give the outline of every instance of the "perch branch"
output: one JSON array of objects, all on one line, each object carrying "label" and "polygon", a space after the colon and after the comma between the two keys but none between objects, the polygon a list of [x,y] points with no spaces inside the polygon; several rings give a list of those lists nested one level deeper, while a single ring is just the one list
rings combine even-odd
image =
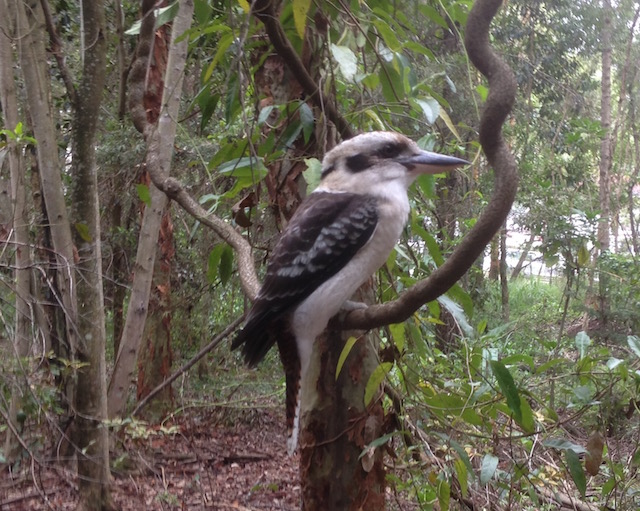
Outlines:
[{"label": "perch branch", "polygon": [[490,48],[488,33],[490,23],[501,4],[501,0],[477,0],[468,17],[465,41],[466,50],[472,62],[488,79],[490,90],[485,109],[480,120],[479,139],[488,161],[494,170],[494,191],[489,203],[477,222],[446,261],[426,279],[416,284],[394,301],[350,312],[343,320],[342,327],[348,329],[368,329],[404,321],[424,304],[437,298],[453,286],[472,265],[507,218],[517,190],[518,175],[515,160],[503,138],[501,129],[515,101],[516,83],[511,68]]}]

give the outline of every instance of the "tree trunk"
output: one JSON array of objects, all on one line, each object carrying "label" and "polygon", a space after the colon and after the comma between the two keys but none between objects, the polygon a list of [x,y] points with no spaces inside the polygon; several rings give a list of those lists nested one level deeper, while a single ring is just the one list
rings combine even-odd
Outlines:
[{"label": "tree trunk", "polygon": [[[29,225],[26,213],[25,166],[20,147],[13,138],[7,137],[7,152],[10,174],[10,198],[13,232],[13,241],[15,257],[15,328],[13,340],[15,355],[20,358],[28,356],[32,338],[30,330],[33,319],[31,313],[30,273],[31,259],[29,237]],[[19,121],[17,105],[16,89],[13,71],[12,42],[9,35],[13,33],[9,14],[5,0],[0,0],[0,100],[6,129],[15,130]],[[14,427],[8,429],[4,451],[4,456],[9,463],[13,463],[17,458],[21,448],[11,429],[18,429],[17,413],[21,405],[24,388],[13,387],[11,393],[9,420]]]},{"label": "tree trunk", "polygon": [[302,397],[300,449],[300,472],[302,488],[302,509],[306,511],[347,510],[361,510],[381,511],[385,509],[385,472],[380,448],[360,458],[365,447],[383,434],[384,415],[381,404],[381,389],[376,390],[374,400],[366,408],[364,404],[365,391],[370,376],[378,365],[376,353],[369,335],[355,334],[361,336],[351,350],[338,378],[335,378],[338,360],[348,336],[354,332],[339,332],[329,329],[317,339],[307,380]]},{"label": "tree trunk", "polygon": [[[108,399],[109,417],[124,415],[127,394],[143,336],[151,289],[156,249],[163,212],[168,204],[167,196],[150,183],[151,206],[145,209],[136,258],[134,280],[119,351],[109,386]],[[190,26],[194,2],[187,0],[180,3],[179,13],[174,21],[172,31],[172,41],[167,64],[162,102],[164,106],[155,129],[149,125],[144,111],[142,125],[137,125],[148,137],[147,167],[154,166],[161,169],[162,174],[168,176],[176,130],[184,67],[186,62],[187,38],[177,43],[175,39],[184,33]],[[131,89],[144,86],[146,61],[139,64],[142,74],[131,73]],[[146,16],[146,20],[153,31],[153,16]],[[142,99],[145,93],[135,90],[131,93]],[[142,103],[133,107],[143,109]]]},{"label": "tree trunk", "polygon": [[150,298],[157,244],[161,222],[162,214],[168,203],[166,195],[150,183],[151,203],[144,211],[134,267],[134,275],[131,294],[114,369],[109,383],[108,396],[108,414],[110,418],[124,415],[127,397],[137,360],[139,349],[143,336]]},{"label": "tree trunk", "polygon": [[514,280],[519,277],[525,262],[531,249],[535,239],[535,234],[532,232],[524,247],[517,263],[512,272],[510,276],[510,280]]},{"label": "tree trunk", "polygon": [[[139,401],[148,395],[150,391],[159,385],[170,376],[172,360],[171,337],[171,285],[170,280],[174,249],[173,244],[173,227],[170,217],[170,208],[167,207],[163,216],[159,239],[157,244],[149,311],[144,332],[144,342],[145,348],[140,354],[138,360],[137,399]],[[167,385],[154,399],[154,404],[146,409],[145,416],[150,420],[160,419],[164,417],[173,399],[171,386]]]},{"label": "tree trunk", "polygon": [[[638,234],[634,209],[635,201],[634,189],[637,185],[640,177],[640,129],[637,124],[636,101],[634,94],[633,85],[629,88],[630,102],[630,120],[634,146],[633,171],[629,180],[627,191],[628,201],[628,207],[629,221],[631,236],[631,246],[633,249],[633,255],[637,257],[640,253],[640,240]],[[635,77],[631,82],[633,84],[635,81]]]},{"label": "tree trunk", "polygon": [[509,305],[509,292],[507,272],[508,269],[507,264],[507,247],[506,243],[507,237],[507,228],[505,222],[500,232],[500,274],[501,294],[502,316],[503,322],[508,322],[510,314]]},{"label": "tree trunk", "polygon": [[82,0],[83,47],[84,51],[82,77],[75,97],[72,166],[73,185],[71,192],[72,216],[75,227],[74,238],[77,249],[77,294],[78,304],[77,329],[78,333],[77,360],[82,364],[77,373],[78,385],[76,403],[77,412],[74,440],[78,448],[79,501],[78,510],[97,510],[114,509],[109,489],[109,453],[108,430],[101,424],[107,418],[105,349],[106,341],[102,270],[101,237],[97,174],[95,151],[99,112],[106,75],[106,40],[103,3],[90,0]]},{"label": "tree trunk", "polygon": [[[602,16],[603,24],[601,36],[602,52],[601,106],[601,115],[602,137],[600,150],[599,181],[600,221],[598,225],[597,237],[600,255],[610,250],[610,186],[612,158],[611,107],[611,78],[612,56],[611,36],[613,11],[610,0],[603,0]],[[599,273],[599,301],[601,315],[605,323],[608,315],[608,276],[603,272]]]},{"label": "tree trunk", "polygon": [[[77,313],[75,275],[73,270],[74,258],[74,248],[61,175],[62,168],[59,157],[55,121],[51,102],[50,75],[44,41],[45,28],[43,11],[39,2],[30,0],[27,10],[25,2],[15,2],[16,28],[20,66],[23,76],[34,136],[37,142],[37,164],[46,215],[45,223],[50,240],[46,240],[45,246],[51,246],[53,250],[49,253],[51,263],[48,273],[54,277],[47,291],[54,310],[52,316],[53,334],[51,338],[57,357],[68,360],[75,360],[77,342],[75,329]],[[75,383],[73,377],[63,376],[64,381],[58,382],[58,386],[65,394],[62,401],[69,415],[73,414],[72,408],[75,398]]]},{"label": "tree trunk", "polygon": [[490,259],[488,277],[489,281],[497,281],[499,276],[500,264],[499,237],[497,236],[491,240],[490,245]]}]

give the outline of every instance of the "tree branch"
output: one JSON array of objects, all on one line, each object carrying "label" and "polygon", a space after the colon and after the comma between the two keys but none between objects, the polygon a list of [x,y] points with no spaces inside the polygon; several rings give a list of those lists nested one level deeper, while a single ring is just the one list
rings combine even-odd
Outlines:
[{"label": "tree branch", "polygon": [[155,0],[142,0],[142,14],[140,32],[135,57],[129,75],[129,111],[134,125],[139,132],[147,139],[154,125],[148,122],[147,115],[144,105],[144,97],[146,86],[146,82],[147,72],[150,65],[150,61],[155,35],[155,18],[154,9],[156,2]]},{"label": "tree branch", "polygon": [[324,94],[310,75],[296,51],[285,34],[273,4],[273,0],[256,0],[252,7],[252,12],[264,25],[270,40],[276,51],[291,70],[293,74],[311,100],[321,109],[337,128],[343,139],[353,138],[354,133],[347,121],[338,111],[333,101]]},{"label": "tree branch", "polygon": [[204,225],[210,228],[236,251],[239,274],[243,289],[248,298],[253,301],[257,295],[260,285],[255,270],[251,247],[247,240],[229,224],[217,216],[209,213],[200,206],[190,194],[186,192],[178,180],[174,178],[154,175],[149,171],[155,185],[171,199],[178,203],[184,210]]},{"label": "tree branch", "polygon": [[426,279],[416,284],[394,301],[350,312],[343,320],[342,327],[348,329],[369,329],[392,323],[398,323],[407,319],[424,304],[443,294],[461,278],[479,256],[506,219],[514,199],[517,188],[518,176],[515,160],[503,138],[501,129],[515,101],[516,83],[511,68],[490,48],[488,33],[490,23],[501,4],[501,0],[477,0],[469,15],[466,29],[465,46],[472,63],[488,78],[490,90],[485,109],[480,120],[479,139],[488,161],[494,169],[494,191],[489,203],[475,225],[445,262]]},{"label": "tree branch", "polygon": [[77,91],[74,84],[74,80],[69,69],[66,65],[62,46],[62,42],[56,31],[54,26],[48,0],[41,0],[41,4],[46,28],[50,41],[50,49],[55,58],[66,89],[72,104],[77,104]]},{"label": "tree branch", "polygon": [[137,404],[136,408],[132,411],[131,415],[135,416],[158,394],[167,386],[192,367],[208,353],[216,347],[230,335],[244,321],[245,317],[241,316],[230,324],[210,342],[204,347],[193,357],[179,369],[155,388]]},{"label": "tree branch", "polygon": [[[166,166],[157,156],[162,153],[157,146],[163,143],[163,138],[155,136],[155,125],[148,122],[143,100],[145,91],[146,76],[155,36],[155,18],[154,14],[155,0],[142,0],[142,23],[136,56],[129,75],[129,108],[135,126],[142,133],[149,144],[147,159],[147,170],[154,185],[182,207],[189,214],[211,229],[235,250],[242,287],[249,299],[254,300],[260,287],[256,273],[250,244],[238,231],[219,217],[208,213],[182,186],[178,180],[169,176]],[[158,122],[174,122],[172,118],[167,118],[167,113],[163,111]],[[171,101],[178,102],[179,97],[173,97]],[[174,89],[181,90],[181,86]]]}]

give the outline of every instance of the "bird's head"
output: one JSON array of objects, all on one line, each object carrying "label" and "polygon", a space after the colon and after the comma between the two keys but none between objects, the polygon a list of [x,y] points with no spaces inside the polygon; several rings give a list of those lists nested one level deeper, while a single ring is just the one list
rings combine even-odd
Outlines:
[{"label": "bird's head", "polygon": [[407,189],[419,174],[434,174],[452,170],[469,162],[458,158],[421,150],[416,143],[403,135],[397,133],[380,131],[362,134],[343,142],[327,153],[322,161],[322,178],[319,188],[328,191],[347,191],[357,193],[367,193],[377,186],[400,185]]}]

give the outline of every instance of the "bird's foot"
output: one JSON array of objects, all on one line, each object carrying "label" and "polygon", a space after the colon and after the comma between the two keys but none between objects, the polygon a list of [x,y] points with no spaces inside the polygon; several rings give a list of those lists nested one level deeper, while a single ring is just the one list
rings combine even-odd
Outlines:
[{"label": "bird's foot", "polygon": [[369,306],[362,302],[349,301],[345,301],[342,306],[336,317],[338,322],[342,323],[346,317],[351,311],[365,309]]},{"label": "bird's foot", "polygon": [[361,302],[349,301],[349,300],[344,302],[341,308],[341,312],[349,312],[354,310],[363,309],[367,308],[368,306],[365,302]]}]

